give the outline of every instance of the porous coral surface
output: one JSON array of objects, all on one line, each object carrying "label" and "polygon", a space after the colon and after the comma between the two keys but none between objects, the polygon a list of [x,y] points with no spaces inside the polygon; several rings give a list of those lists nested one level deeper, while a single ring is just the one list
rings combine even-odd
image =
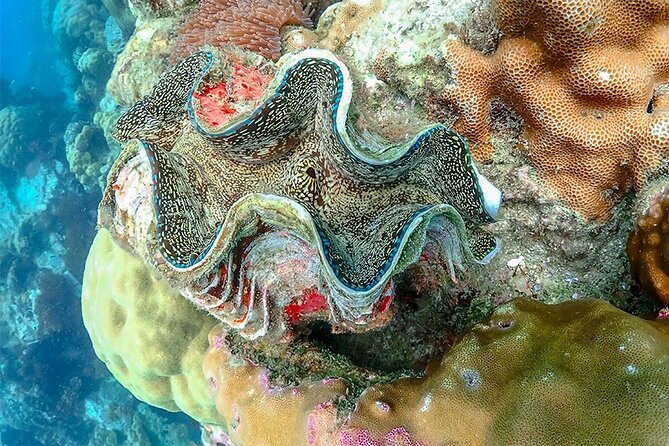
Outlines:
[{"label": "porous coral surface", "polygon": [[494,7],[497,23],[504,34],[493,56],[485,56],[453,38],[445,43],[446,58],[451,68],[451,81],[444,91],[436,93],[440,100],[455,108],[460,117],[454,126],[472,141],[474,154],[481,160],[489,158],[494,150],[491,139],[492,99],[501,97],[524,120],[525,152],[545,183],[569,206],[587,218],[608,219],[611,206],[629,187],[641,188],[647,176],[669,153],[669,111],[660,99],[666,92],[660,87],[669,81],[669,4],[661,1],[640,2],[606,1],[545,2],[536,0],[522,1],[497,1]]},{"label": "porous coral surface", "polygon": [[170,411],[182,411],[201,422],[219,424],[221,419],[209,397],[201,369],[202,356],[207,347],[207,334],[216,321],[182,298],[175,298],[165,283],[158,281],[142,262],[117,246],[106,231],[101,230],[94,241],[87,262],[82,293],[82,310],[85,324],[97,355],[120,382],[141,400]]},{"label": "porous coral surface", "polygon": [[179,29],[173,55],[174,60],[184,57],[206,44],[217,46],[228,44],[236,45],[258,53],[269,59],[277,60],[281,50],[281,29],[286,26],[311,26],[311,20],[299,0],[203,0],[196,11],[190,15],[183,26]]},{"label": "porous coral surface", "polygon": [[[345,416],[331,404],[337,394],[316,383],[290,392],[262,388],[263,371],[247,363],[232,362],[213,335],[205,361],[205,372],[210,378],[219,409],[229,414],[235,413],[237,422],[229,432],[230,437],[245,444],[263,440],[268,444],[367,446],[372,445],[398,446],[451,444],[455,445],[530,444],[555,445],[571,444],[594,445],[654,444],[668,435],[669,404],[663,396],[668,389],[669,325],[666,321],[645,321],[626,314],[599,300],[583,300],[552,306],[521,299],[498,308],[489,320],[476,326],[423,378],[406,378],[366,389],[356,402],[355,411]],[[265,420],[266,412],[278,410],[283,399],[290,424],[274,425]],[[320,404],[298,405],[321,394]]]},{"label": "porous coral surface", "polygon": [[398,427],[406,430],[416,444],[431,445],[443,444],[484,445],[494,444],[595,445],[653,444],[669,435],[669,403],[664,396],[669,388],[669,324],[665,321],[648,321],[631,316],[600,300],[584,300],[548,305],[526,299],[520,299],[499,307],[488,321],[477,325],[422,379],[406,379],[368,389],[360,399],[347,427],[354,435],[372,437],[379,444],[401,445],[401,441],[383,443]]}]

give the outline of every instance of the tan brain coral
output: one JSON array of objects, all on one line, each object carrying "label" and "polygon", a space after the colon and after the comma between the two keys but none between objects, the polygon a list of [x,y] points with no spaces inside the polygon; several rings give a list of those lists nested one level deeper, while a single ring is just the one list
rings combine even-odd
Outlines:
[{"label": "tan brain coral", "polygon": [[490,106],[492,98],[502,98],[524,119],[528,157],[549,187],[568,205],[589,219],[606,219],[616,197],[631,187],[640,188],[646,180],[646,174],[657,166],[661,159],[669,155],[669,110],[665,86],[669,81],[669,1],[632,2],[620,0],[543,1],[539,0],[498,0],[495,5],[497,23],[504,34],[494,55],[484,56],[455,39],[446,42],[446,56],[452,68],[453,81],[439,98],[455,108],[460,117],[455,127],[472,141],[475,157],[486,160],[492,154]]}]

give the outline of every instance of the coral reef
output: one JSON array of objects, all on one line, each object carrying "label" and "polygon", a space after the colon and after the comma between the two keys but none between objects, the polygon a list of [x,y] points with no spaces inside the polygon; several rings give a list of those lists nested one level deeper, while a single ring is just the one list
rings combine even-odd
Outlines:
[{"label": "coral reef", "polygon": [[669,326],[666,321],[647,321],[625,314],[602,301],[582,300],[550,306],[529,300],[518,300],[498,308],[489,320],[476,326],[422,379],[406,379],[368,389],[361,397],[347,427],[350,444],[360,445],[373,440],[381,443],[397,434],[396,444],[406,444],[398,440],[410,436],[416,444],[440,444],[446,441],[456,444],[622,444],[636,441],[653,443],[657,439],[667,437],[669,407],[662,396],[668,386],[666,357],[669,353]]},{"label": "coral reef", "polygon": [[200,312],[185,299],[166,300],[163,296],[171,293],[165,284],[156,280],[139,259],[117,247],[107,232],[101,229],[93,244],[87,262],[82,293],[82,313],[96,353],[120,382],[141,400],[170,411],[182,411],[199,421],[214,424],[221,419],[212,403],[208,403],[208,391],[201,372],[201,359],[207,345],[207,334],[216,322],[204,312]]},{"label": "coral reef", "polygon": [[70,170],[81,184],[89,191],[99,191],[105,188],[104,173],[108,171],[118,153],[109,148],[102,129],[95,125],[88,125],[76,121],[69,124],[64,137],[66,148],[66,155]]},{"label": "coral reef", "polygon": [[630,262],[632,277],[640,283],[644,290],[665,304],[669,306],[669,262],[666,257],[669,250],[669,186],[663,178],[658,181],[643,194],[643,199],[640,200],[642,209],[627,243],[627,252]]},{"label": "coral reef", "polygon": [[[470,1],[441,1],[428,4],[414,1],[388,4],[351,32],[343,33],[333,25],[347,8],[361,8],[356,2],[343,2],[324,14],[316,32],[324,46],[337,39],[338,53],[364,77],[371,104],[363,110],[371,122],[391,129],[399,117],[374,111],[374,95],[397,88],[402,95],[390,94],[393,102],[405,102],[404,108],[415,108],[402,94],[423,105],[432,118],[454,123],[454,128],[470,140],[473,154],[480,161],[489,161],[500,139],[514,140],[537,170],[543,182],[567,204],[587,218],[603,220],[610,216],[610,209],[630,187],[642,188],[647,176],[666,155],[669,142],[666,99],[669,80],[668,37],[669,10],[664,2],[636,3],[594,1],[550,4],[533,1]],[[377,6],[364,5],[366,13]]]},{"label": "coral reef", "polygon": [[[184,445],[198,436],[198,429],[186,415],[165,413],[138,401],[117,383],[95,356],[82,322],[79,300],[86,252],[94,234],[96,207],[101,192],[99,184],[106,174],[103,158],[119,153],[102,138],[106,117],[93,117],[116,55],[122,50],[124,42],[120,31],[96,1],[45,1],[22,4],[3,3],[3,66],[0,90],[0,214],[0,337],[0,444],[11,446],[40,445]],[[77,141],[79,178],[93,191],[85,191],[68,167],[65,141],[73,141],[84,126],[86,134]],[[41,12],[48,31],[40,32],[38,22]],[[115,112],[106,103],[104,112],[111,116]],[[18,36],[15,29],[23,29],[24,33]],[[66,135],[69,121],[73,130]]]},{"label": "coral reef", "polygon": [[[497,241],[479,227],[495,219],[502,194],[476,171],[465,143],[458,135],[442,126],[431,126],[405,143],[385,147],[346,128],[352,86],[347,69],[329,51],[299,52],[283,63],[262,105],[247,117],[243,115],[222,129],[208,130],[196,119],[193,102],[187,102],[193,125],[184,129],[169,152],[169,135],[182,125],[186,100],[212,63],[211,55],[197,52],[180,63],[158,83],[151,94],[140,101],[118,120],[114,133],[119,140],[141,139],[127,145],[109,176],[108,187],[100,206],[100,223],[149,263],[198,305],[252,337],[284,332],[284,309],[296,299],[312,296],[312,289],[327,300],[332,324],[357,332],[385,322],[393,288],[391,277],[417,261],[426,240],[434,240],[452,277],[468,258],[484,264],[497,252]],[[214,179],[220,171],[226,171],[226,178]]]},{"label": "coral reef", "polygon": [[169,66],[168,60],[171,53],[171,47],[174,40],[170,36],[177,27],[177,19],[167,17],[138,23],[135,32],[127,42],[123,51],[116,61],[107,86],[107,90],[114,100],[122,106],[129,107],[146,95],[150,93],[153,86]]},{"label": "coral reef", "polygon": [[[603,302],[579,301],[550,306],[520,299],[497,308],[491,320],[475,326],[456,344],[456,337],[512,297],[526,296],[549,303],[597,296],[637,314],[652,314],[658,305],[631,283],[623,244],[634,221],[632,202],[641,201],[637,227],[629,243],[633,274],[649,293],[662,298],[664,215],[663,184],[639,199],[625,190],[640,187],[666,153],[668,103],[666,2],[492,0],[345,0],[328,8],[332,0],[219,0],[216,15],[200,19],[192,49],[214,53],[213,66],[196,54],[183,71],[166,72],[187,39],[179,35],[213,1],[175,0],[132,0],[129,6],[139,24],[124,48],[132,19],[121,0],[104,1],[114,16],[93,0],[44,0],[44,17],[70,67],[66,120],[4,82],[0,86],[0,118],[26,106],[32,132],[14,133],[0,145],[0,265],[2,302],[0,306],[0,444],[118,445],[187,444],[199,433],[186,415],[155,410],[131,397],[104,369],[146,403],[185,413],[203,423],[206,444],[417,445],[443,444],[607,444],[652,443],[667,437],[667,321],[648,322],[620,312]],[[351,209],[340,221],[365,220],[383,204],[386,210],[367,226],[378,229],[402,216],[393,205],[433,204],[441,172],[428,161],[404,164],[392,181],[408,194],[388,194],[388,183],[378,180],[379,160],[401,159],[406,143],[452,133],[433,121],[455,126],[470,139],[473,154],[485,163],[474,167],[458,137],[459,164],[479,186],[477,206],[487,186],[478,171],[506,192],[501,220],[484,226],[455,205],[471,232],[458,232],[455,215],[433,220],[410,235],[385,234],[377,244],[364,230],[354,237],[331,224],[329,198],[340,197],[334,210]],[[114,133],[126,146],[112,172],[99,220],[118,238],[101,229],[90,253],[82,295],[84,318],[100,362],[95,361],[77,313],[85,250],[91,239],[102,178],[121,149],[110,130],[121,115]],[[381,270],[367,274],[381,291],[371,307],[344,280],[363,280],[359,264],[398,258],[387,283]],[[343,190],[369,172],[380,202],[365,207],[366,199],[341,192],[340,177],[349,177]],[[239,190],[286,195],[302,206],[318,195],[328,198],[300,213],[264,196],[240,203]],[[478,242],[494,240],[482,230],[505,243],[489,264],[466,263],[467,246],[480,253]],[[612,203],[618,203],[607,222],[585,221],[554,197],[552,176],[567,177],[573,186],[559,198],[588,217],[605,219]],[[281,80],[294,92],[309,89],[309,94],[287,101],[292,127],[266,110],[281,111]],[[327,48],[307,62],[291,56],[274,63],[264,58],[313,47]],[[211,237],[229,238],[229,255],[205,250]],[[291,82],[290,75],[310,77],[308,63],[321,74],[320,81]],[[228,231],[230,208],[249,217]],[[268,178],[292,179],[286,190],[262,184]],[[255,17],[251,13],[282,4],[291,8]],[[190,199],[201,187],[212,195],[201,201]],[[423,181],[418,199],[406,182]],[[225,323],[187,302],[184,293]],[[227,190],[218,179],[231,176],[236,183]],[[328,90],[342,96],[319,105]],[[154,259],[168,284],[154,277]],[[273,122],[266,140],[256,131]],[[347,286],[332,293],[333,278]],[[309,233],[309,218],[323,226]],[[288,15],[300,19],[283,27]],[[585,195],[583,183],[597,190]]]},{"label": "coral reef", "polygon": [[[208,431],[235,444],[254,444],[262,439],[266,444],[357,445],[441,444],[445,439],[454,444],[626,444],[631,441],[650,442],[668,436],[669,406],[662,396],[669,388],[669,326],[666,320],[648,321],[631,316],[600,300],[582,300],[549,305],[521,298],[498,308],[490,319],[474,327],[440,361],[429,367],[423,378],[403,378],[363,389],[350,386],[345,371],[324,381],[303,377],[295,384],[283,385],[265,364],[248,362],[234,350],[221,324],[210,331],[208,352],[196,348],[204,368],[203,382],[207,384],[225,421],[222,431],[213,428]],[[187,306],[181,297],[152,278],[152,272],[118,248],[103,231],[96,241],[89,267],[110,263],[110,257],[121,256],[133,261],[135,277],[139,275],[154,284],[151,308],[179,308],[191,317],[199,314],[210,328],[215,320]],[[172,348],[172,337],[156,337],[143,353],[149,357]],[[143,287],[117,288],[128,293],[124,300],[142,302],[148,297]],[[137,312],[134,324],[146,328],[156,325],[152,311]],[[127,285],[127,275],[106,266],[105,280]],[[163,326],[174,326],[173,320],[182,320],[184,313],[164,312],[161,317]],[[112,311],[99,312],[85,316],[97,318],[98,325],[117,318]],[[121,344],[134,333],[118,332],[113,343]],[[212,404],[203,394],[199,404]],[[321,371],[326,377],[333,369]],[[284,422],[274,423],[278,415]]]},{"label": "coral reef", "polygon": [[[641,298],[629,287],[629,267],[623,247],[631,228],[631,207],[635,195],[629,194],[614,208],[613,217],[606,221],[587,221],[567,207],[548,189],[524,152],[517,149],[522,142],[523,120],[499,98],[493,98],[489,108],[491,140],[495,148],[492,158],[478,165],[480,172],[506,193],[501,218],[488,228],[504,242],[500,252],[483,271],[474,267],[459,276],[459,280],[469,291],[465,295],[476,296],[474,302],[501,302],[513,297],[526,296],[552,302],[584,296],[604,298],[629,311],[653,311],[651,299]],[[446,88],[453,85],[452,72],[446,49],[451,42],[463,42],[481,54],[492,54],[496,48],[500,32],[494,21],[492,5],[486,1],[439,1],[381,2],[380,12],[378,2],[342,2],[334,5],[321,16],[315,33],[319,38],[306,36],[303,30],[295,30],[296,40],[319,46],[319,39],[332,39],[340,42],[337,54],[350,68],[356,94],[352,107],[358,127],[381,134],[389,140],[401,140],[424,123],[436,120],[448,124],[459,120],[455,105],[438,100]],[[365,20],[343,33],[331,25],[338,21],[353,24],[344,13],[348,8],[359,11],[355,17],[365,16]],[[470,300],[456,289],[441,292],[442,298],[468,305]],[[657,110],[662,110],[662,95],[656,95]]]},{"label": "coral reef", "polygon": [[281,48],[281,28],[288,26],[311,26],[308,10],[303,9],[302,3],[298,0],[203,0],[196,11],[190,15],[183,26],[179,29],[172,56],[174,61],[182,58],[208,44],[216,47],[232,44],[258,53],[269,59],[275,60],[279,59]]},{"label": "coral reef", "polygon": [[37,106],[32,105],[28,106],[10,106],[0,109],[0,132],[3,136],[0,145],[0,166],[13,170],[19,171],[23,171],[30,162],[37,154],[36,152],[41,151],[40,143],[34,129],[45,126],[43,119],[44,112]]}]

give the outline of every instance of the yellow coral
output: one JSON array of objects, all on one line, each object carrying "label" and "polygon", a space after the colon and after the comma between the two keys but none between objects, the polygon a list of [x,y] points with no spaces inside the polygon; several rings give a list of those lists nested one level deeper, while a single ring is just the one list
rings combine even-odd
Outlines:
[{"label": "yellow coral", "polygon": [[[406,379],[368,389],[359,400],[348,429],[368,431],[372,438],[384,438],[400,425],[422,444],[487,445],[495,444],[520,445],[601,445],[656,444],[659,439],[669,438],[669,402],[666,397],[669,387],[669,323],[665,321],[650,322],[625,314],[604,301],[592,300],[573,301],[551,306],[527,299],[517,300],[498,308],[490,320],[477,326],[460,341],[424,379]],[[383,412],[379,407],[390,408]]]},{"label": "yellow coral", "polygon": [[[553,306],[526,299],[515,301],[498,308],[490,320],[475,327],[423,379],[407,378],[368,388],[357,400],[352,414],[338,414],[331,402],[345,393],[339,381],[305,384],[293,389],[272,390],[265,387],[266,377],[261,369],[231,355],[225,347],[220,329],[215,329],[210,336],[211,346],[205,357],[204,366],[219,408],[227,419],[235,419],[230,432],[231,438],[244,444],[334,446],[384,445],[388,446],[425,445],[481,445],[502,444],[525,445],[601,445],[653,444],[657,439],[669,437],[669,321],[644,321],[616,309],[605,301],[581,300]],[[274,423],[279,415],[285,422]]]},{"label": "yellow coral", "polygon": [[212,424],[224,424],[210,396],[202,372],[202,358],[208,346],[207,334],[216,323],[215,319],[198,310],[185,299],[175,294],[136,258],[116,245],[106,230],[100,230],[94,241],[87,260],[82,293],[82,307],[84,322],[90,336],[96,353],[116,378],[138,398],[152,405],[171,411],[182,411],[200,421]]},{"label": "yellow coral", "polygon": [[493,150],[490,138],[489,104],[494,97],[501,97],[524,118],[529,158],[547,184],[568,205],[588,218],[601,219],[608,217],[613,195],[622,193],[631,186],[639,188],[644,184],[646,173],[669,155],[669,108],[662,105],[659,96],[666,95],[661,85],[669,82],[669,3],[658,1],[638,2],[598,0],[561,1],[549,2],[538,0],[498,0],[495,5],[496,21],[505,34],[493,56],[483,56],[456,40],[446,42],[447,58],[452,67],[454,81],[440,99],[456,108],[461,118],[454,127],[474,142],[473,153],[479,159],[489,158]]},{"label": "yellow coral", "polygon": [[[311,435],[315,435],[314,427],[308,426],[318,420],[330,421],[329,429],[333,428],[335,411],[332,403],[346,393],[346,385],[343,380],[329,380],[287,388],[275,389],[270,388],[267,372],[236,356],[231,354],[224,341],[226,333],[223,326],[217,326],[210,334],[210,348],[204,357],[203,368],[219,410],[230,423],[229,435],[235,444],[262,445],[299,445]],[[324,446],[329,444],[320,442]]]}]

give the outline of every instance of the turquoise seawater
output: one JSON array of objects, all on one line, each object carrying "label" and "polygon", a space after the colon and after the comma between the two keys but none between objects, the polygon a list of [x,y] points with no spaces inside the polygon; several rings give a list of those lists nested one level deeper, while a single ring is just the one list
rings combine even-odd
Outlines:
[{"label": "turquoise seawater", "polygon": [[105,95],[105,86],[115,59],[123,47],[124,38],[102,3],[95,0],[1,0],[0,5],[0,445],[185,445],[199,438],[198,426],[186,416],[172,414],[139,402],[115,380],[95,355],[82,322],[80,303],[81,283],[86,255],[95,231],[96,209],[101,193],[98,183],[104,171],[87,179],[77,174],[74,153],[88,152],[103,156],[119,148],[108,143],[94,120],[95,112],[115,107]]}]

